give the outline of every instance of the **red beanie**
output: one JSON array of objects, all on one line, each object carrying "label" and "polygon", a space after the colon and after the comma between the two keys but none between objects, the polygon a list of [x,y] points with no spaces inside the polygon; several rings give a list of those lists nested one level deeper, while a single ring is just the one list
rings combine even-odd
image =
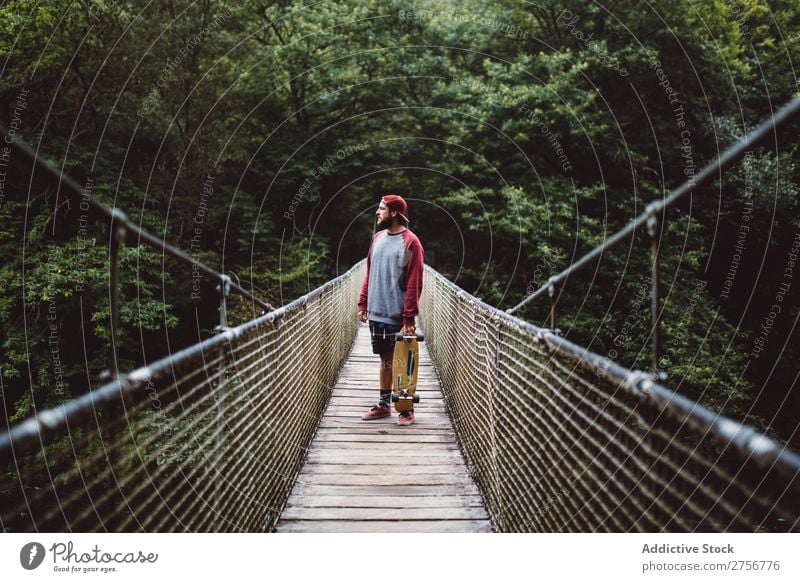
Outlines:
[{"label": "red beanie", "polygon": [[400,216],[407,222],[410,222],[407,216],[407,203],[401,196],[393,194],[386,194],[382,199],[389,211],[397,211]]}]

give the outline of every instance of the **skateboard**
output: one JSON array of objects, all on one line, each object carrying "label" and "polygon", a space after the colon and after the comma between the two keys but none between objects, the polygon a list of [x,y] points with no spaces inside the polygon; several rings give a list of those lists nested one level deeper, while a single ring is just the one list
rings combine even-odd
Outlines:
[{"label": "skateboard", "polygon": [[412,410],[413,404],[419,402],[419,395],[415,394],[417,383],[418,363],[419,355],[418,342],[424,341],[424,335],[420,333],[404,336],[400,333],[396,333],[392,368],[393,388],[392,401],[397,412],[402,412]]}]

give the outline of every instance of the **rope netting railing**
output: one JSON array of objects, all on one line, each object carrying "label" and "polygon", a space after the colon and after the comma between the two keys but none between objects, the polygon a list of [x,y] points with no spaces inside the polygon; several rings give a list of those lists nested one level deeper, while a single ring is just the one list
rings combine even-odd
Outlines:
[{"label": "rope netting railing", "polygon": [[686,531],[797,531],[800,525],[800,458],[751,428],[718,415],[660,385],[644,372],[627,370],[556,335],[485,304],[428,267],[420,310],[428,348],[439,373],[446,402],[462,447],[498,532]]},{"label": "rope netting railing", "polygon": [[17,481],[5,484],[0,520],[4,531],[224,532],[272,530],[289,493],[328,400],[335,379],[351,347],[358,326],[353,310],[363,277],[363,261],[344,274],[283,307],[128,374],[62,406],[39,413],[0,436],[0,463]]}]

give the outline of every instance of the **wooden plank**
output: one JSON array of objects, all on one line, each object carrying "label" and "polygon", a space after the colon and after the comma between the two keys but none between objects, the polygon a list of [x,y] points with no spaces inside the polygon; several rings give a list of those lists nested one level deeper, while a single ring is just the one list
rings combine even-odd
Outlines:
[{"label": "wooden plank", "polygon": [[310,474],[303,471],[298,478],[297,483],[311,485],[389,485],[399,488],[411,485],[446,485],[450,484],[465,485],[473,484],[470,476],[449,474],[425,475],[408,474],[404,475],[392,475],[378,474],[364,475],[342,474]]},{"label": "wooden plank", "polygon": [[[379,371],[379,364],[376,359],[375,365],[370,368],[368,372],[350,372],[343,370],[343,375],[341,375],[335,380],[334,387],[340,386],[361,389],[369,389],[377,386],[380,378]],[[427,390],[439,390],[439,380],[435,375],[421,373],[418,377],[418,388],[423,388]]]},{"label": "wooden plank", "polygon": [[[373,400],[355,401],[350,404],[334,403],[329,406],[323,417],[323,422],[332,421],[347,421],[364,427],[382,423],[396,424],[399,414],[392,408],[390,416],[374,420],[363,420],[362,415],[378,402],[377,398]],[[453,428],[445,408],[415,404],[416,423],[423,420],[428,424],[437,424]]]},{"label": "wooden plank", "polygon": [[319,429],[346,429],[350,428],[355,429],[370,430],[374,427],[386,428],[407,429],[406,433],[416,429],[439,430],[443,429],[452,431],[452,427],[448,424],[439,419],[428,416],[424,413],[415,411],[415,423],[409,426],[403,427],[398,424],[398,415],[394,414],[388,417],[366,421],[359,418],[339,418],[325,417],[320,421]]},{"label": "wooden plank", "polygon": [[[362,412],[378,402],[380,394],[376,391],[360,398],[342,397],[335,396],[330,399],[328,403],[328,408],[343,407],[349,407],[354,410],[360,410]],[[433,410],[446,411],[446,407],[443,400],[422,400],[414,407],[419,407]]]},{"label": "wooden plank", "polygon": [[[379,399],[377,391],[375,394],[365,397],[337,397],[332,399],[327,407],[334,411],[338,408],[343,408],[351,411],[363,413],[378,403]],[[447,410],[443,400],[423,400],[414,405],[416,412],[433,412],[440,415],[446,414]],[[393,415],[396,416],[396,411],[392,408]]]},{"label": "wooden plank", "polygon": [[321,494],[313,496],[297,496],[289,500],[286,507],[304,507],[308,508],[321,507],[333,508],[337,507],[388,508],[405,508],[409,507],[424,508],[467,507],[478,507],[483,508],[483,501],[480,495],[419,496],[398,494],[379,497],[368,496],[328,495]]},{"label": "wooden plank", "polygon": [[[360,418],[362,414],[368,410],[379,401],[377,397],[373,399],[366,399],[361,402],[354,400],[348,402],[342,401],[331,402],[326,410],[326,414],[338,414],[344,412],[348,412],[356,414]],[[437,417],[444,416],[448,418],[446,409],[442,404],[428,403],[421,403],[415,406],[415,412],[421,415],[428,414]],[[393,411],[391,416],[396,419],[397,413]]]},{"label": "wooden plank", "polygon": [[351,522],[332,520],[327,521],[281,520],[278,524],[278,531],[288,533],[316,532],[321,533],[460,533],[484,533],[491,532],[491,523],[487,520],[459,520],[437,521],[351,521]]},{"label": "wooden plank", "polygon": [[[468,473],[464,470],[454,472],[454,467],[447,464],[404,464],[382,465],[379,470],[381,475],[403,476],[407,477],[414,476],[437,476],[442,474],[469,477]],[[335,475],[374,475],[376,471],[375,464],[334,464],[326,462],[320,463],[307,463],[303,470],[304,475],[330,474]]]},{"label": "wooden plank", "polygon": [[368,455],[360,455],[356,457],[329,457],[324,455],[314,454],[307,457],[306,462],[311,465],[337,465],[351,466],[364,465],[371,466],[373,471],[381,471],[384,467],[418,465],[426,465],[446,467],[452,471],[456,462],[461,467],[463,465],[458,462],[458,457],[449,455],[435,455],[413,456],[382,455],[378,456]]},{"label": "wooden plank", "polygon": [[416,407],[417,423],[408,427],[397,426],[397,414],[375,421],[363,421],[360,416],[378,399],[378,358],[370,353],[367,327],[359,330],[355,346],[340,373],[308,453],[306,463],[297,478],[278,525],[278,531],[441,532],[491,531],[491,526],[480,493],[468,472],[455,437],[436,374],[424,345],[421,347],[418,391],[422,400]]},{"label": "wooden plank", "polygon": [[[376,356],[360,362],[352,366],[346,364],[341,370],[340,374],[336,379],[337,382],[369,381],[378,381],[380,373],[380,359]],[[425,383],[436,384],[440,381],[433,364],[421,364],[418,370],[418,380]]]},{"label": "wooden plank", "polygon": [[[374,374],[357,376],[353,375],[343,378],[339,378],[334,385],[334,389],[344,389],[365,391],[378,389],[379,376],[377,367]],[[426,378],[418,378],[417,391],[422,390],[428,392],[440,392],[438,379],[431,377]]]},{"label": "wooden plank", "polygon": [[[328,407],[323,418],[349,418],[354,421],[358,422],[362,422],[367,425],[375,421],[362,421],[361,416],[377,403],[377,397],[374,401],[370,400],[364,401],[360,403],[356,402],[350,405],[341,405],[337,403]],[[448,425],[451,425],[450,420],[444,407],[437,407],[429,405],[419,404],[415,406],[415,413],[418,418],[427,417],[429,422],[444,422]],[[396,411],[392,410],[390,419],[383,419],[382,422],[392,422],[396,423],[399,415]],[[348,413],[351,416],[341,416]]]},{"label": "wooden plank", "polygon": [[[333,385],[334,389],[373,390],[378,390],[380,378],[379,375],[379,369],[377,366],[368,374],[341,376],[336,379]],[[417,388],[429,391],[441,391],[438,378],[432,377],[424,377],[418,380]]]},{"label": "wooden plank", "polygon": [[[352,497],[366,497],[389,498],[398,492],[397,488],[393,485],[372,485],[368,486],[346,485],[323,485],[298,483],[293,490],[289,501],[293,503],[295,498],[309,499],[320,496],[338,495]],[[478,495],[478,490],[474,485],[452,484],[432,485],[409,485],[402,488],[402,496],[423,496],[432,498],[444,496]]]},{"label": "wooden plank", "polygon": [[[376,369],[376,373],[374,377],[355,379],[338,379],[333,386],[333,391],[344,390],[350,390],[360,392],[364,392],[379,391],[379,380]],[[442,393],[438,380],[434,379],[419,381],[416,390],[426,392],[431,394]]]},{"label": "wooden plank", "polygon": [[407,427],[400,426],[395,423],[387,423],[385,424],[376,424],[370,427],[349,427],[345,426],[337,427],[323,427],[318,430],[318,435],[322,438],[332,435],[366,435],[383,436],[390,435],[395,436],[395,442],[398,447],[409,448],[413,448],[417,442],[411,436],[420,436],[424,435],[431,436],[442,436],[453,437],[452,432],[434,425],[428,426],[415,424]]},{"label": "wooden plank", "polygon": [[[331,393],[328,401],[328,405],[345,405],[352,406],[368,404],[370,405],[375,404],[378,400],[381,392],[377,389],[365,390],[359,395],[340,395],[339,391]],[[425,393],[420,396],[421,399],[418,405],[426,404],[432,407],[446,407],[443,398],[426,398]],[[435,393],[429,393],[432,395]]]},{"label": "wooden plank", "polygon": [[[361,423],[372,422],[372,421],[362,421],[362,414],[371,406],[368,404],[364,406],[355,407],[331,406],[326,411],[323,421],[324,422],[328,419],[346,419]],[[449,415],[438,412],[433,412],[426,406],[417,405],[416,410],[417,416],[423,416],[432,421],[441,422],[450,427]],[[396,422],[396,412],[393,412],[392,420]]]},{"label": "wooden plank", "polygon": [[[379,371],[377,366],[372,374],[366,375],[343,377],[338,378],[334,385],[334,389],[345,389],[366,391],[378,389],[379,383]],[[417,389],[429,392],[441,392],[438,379],[433,377],[418,378]]]},{"label": "wooden plank", "polygon": [[[316,438],[321,442],[366,442],[389,443],[397,444],[398,440],[398,436],[394,434],[344,434],[334,431],[327,434],[319,434]],[[409,439],[413,435],[413,443],[443,443],[456,444],[455,435],[445,434],[416,434],[408,432]]]},{"label": "wooden plank", "polygon": [[[354,391],[338,391],[334,393],[329,400],[329,404],[333,404],[355,406],[364,406],[368,408],[378,402],[380,396],[379,391],[376,390],[372,391],[365,391],[359,394]],[[442,395],[435,395],[432,393],[429,394],[421,393],[419,403],[415,403],[415,407],[426,405],[440,407],[444,407],[444,401]]]},{"label": "wooden plank", "polygon": [[440,425],[417,423],[410,426],[401,426],[394,422],[386,422],[382,423],[375,421],[366,426],[361,424],[356,425],[348,424],[320,426],[317,433],[322,436],[333,434],[368,435],[377,434],[385,435],[387,434],[398,435],[398,438],[405,438],[409,435],[420,435],[447,434],[452,435],[452,431],[445,427]]},{"label": "wooden plank", "polygon": [[344,520],[348,521],[363,520],[379,521],[394,520],[488,520],[488,515],[483,507],[428,507],[422,508],[411,506],[404,508],[373,507],[369,508],[359,507],[354,508],[350,507],[289,507],[285,508],[281,518],[287,520]]},{"label": "wooden plank", "polygon": [[365,464],[379,465],[392,464],[442,464],[452,461],[461,465],[459,451],[422,451],[416,450],[402,451],[362,451],[357,455],[346,455],[334,450],[320,452],[315,450],[310,452],[306,459],[307,463],[324,463],[352,465]]},{"label": "wooden plank", "polygon": [[[372,420],[363,420],[359,417],[371,407],[360,407],[357,409],[359,413],[358,417],[324,416],[320,423],[333,424],[338,426],[344,423],[352,424],[354,428],[367,428],[375,426],[399,426],[398,421],[399,413],[392,411],[391,416]],[[441,415],[436,415],[424,410],[415,409],[415,423],[404,428],[412,428],[421,426],[432,427],[446,427],[452,430],[452,426],[448,419],[443,419]]]},{"label": "wooden plank", "polygon": [[[388,443],[374,442],[328,442],[314,441],[309,449],[309,452],[320,450],[335,450],[349,453],[351,449],[364,450],[368,450],[391,451],[391,447]],[[422,444],[415,444],[414,449],[416,451],[428,450],[429,451],[458,451],[458,445],[450,443],[424,443]]]},{"label": "wooden plank", "polygon": [[399,439],[406,439],[401,435],[422,434],[448,434],[452,435],[452,430],[448,427],[441,424],[415,423],[410,426],[401,426],[394,422],[384,422],[374,421],[367,425],[342,422],[340,423],[328,422],[319,426],[318,433],[325,434],[337,432],[351,434],[397,434]]}]

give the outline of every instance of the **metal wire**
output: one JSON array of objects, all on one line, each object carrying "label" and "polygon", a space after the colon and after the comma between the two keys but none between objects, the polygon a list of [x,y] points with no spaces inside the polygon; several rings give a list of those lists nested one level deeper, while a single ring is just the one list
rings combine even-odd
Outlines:
[{"label": "metal wire", "polygon": [[429,350],[441,380],[447,408],[452,417],[460,443],[479,486],[496,530],[509,532],[678,531],[798,531],[800,527],[800,457],[752,429],[718,415],[660,385],[644,372],[628,370],[564,339],[479,301],[428,267],[420,307],[420,317]]},{"label": "metal wire", "polygon": [[[428,267],[420,315],[458,436],[498,531],[797,531],[800,518],[796,501],[799,492],[800,459],[751,429],[717,415],[651,381],[647,374],[625,369],[562,338],[484,304]],[[348,353],[357,328],[352,309],[363,277],[363,262],[335,280],[280,309],[132,373],[58,409],[44,412],[0,436],[0,456],[17,482],[4,494],[0,517],[4,531],[265,531],[273,528],[319,422],[335,378]],[[217,387],[224,376],[224,400]]]},{"label": "metal wire", "polygon": [[[0,526],[7,532],[32,531],[193,532],[268,531],[273,528],[298,472],[329,397],[336,375],[348,354],[357,329],[354,307],[363,277],[363,261],[346,273],[286,306],[124,376],[62,406],[41,412],[0,436],[0,463],[14,482],[4,483],[0,499]],[[218,388],[224,379],[224,395]]]},{"label": "metal wire", "polygon": [[[128,218],[124,212],[117,208],[110,208],[93,198],[71,178],[60,170],[43,159],[26,144],[8,133],[7,127],[0,123],[0,137],[11,149],[19,159],[15,164],[22,162],[30,164],[37,177],[54,186],[77,206],[88,205],[89,210],[98,216],[107,220],[112,227],[111,243],[111,253],[117,253],[121,243],[126,242],[132,246],[145,245],[188,266],[212,280],[220,281],[234,291],[266,311],[272,310],[274,306],[257,297],[240,285],[231,281],[229,276],[219,272],[162,239],[150,233]],[[115,260],[112,256],[112,281],[109,289],[116,290]],[[112,330],[115,326],[116,307],[112,305]],[[115,302],[115,295],[112,291],[110,301]],[[115,371],[115,363],[110,366],[113,375]]]},{"label": "metal wire", "polygon": [[763,144],[770,138],[774,139],[777,131],[783,128],[800,115],[800,98],[795,97],[777,112],[745,136],[726,149],[719,157],[704,167],[697,175],[683,183],[664,198],[651,201],[646,207],[645,211],[621,229],[559,273],[551,277],[546,284],[525,297],[520,303],[508,309],[507,313],[511,314],[546,293],[556,296],[555,289],[576,272],[594,263],[611,249],[628,240],[639,230],[645,228],[651,219],[666,216],[666,211],[676,205],[691,193],[719,178],[724,171],[735,163],[744,158],[747,152]]}]

